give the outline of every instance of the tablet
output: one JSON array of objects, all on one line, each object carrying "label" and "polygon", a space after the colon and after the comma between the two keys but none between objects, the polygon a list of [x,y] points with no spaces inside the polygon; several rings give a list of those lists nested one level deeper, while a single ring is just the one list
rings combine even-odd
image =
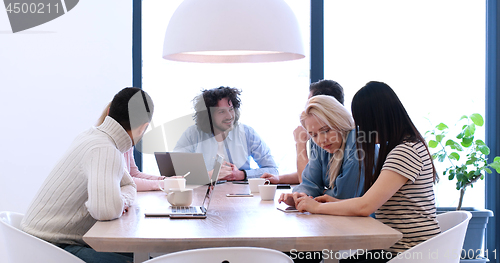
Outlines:
[{"label": "tablet", "polygon": [[232,181],[233,184],[248,184],[248,181]]},{"label": "tablet", "polygon": [[299,212],[299,210],[298,210],[293,206],[289,206],[285,204],[281,204],[283,205],[279,205],[278,204],[277,209],[286,213],[297,212]]},{"label": "tablet", "polygon": [[253,197],[253,194],[249,193],[229,193],[225,196],[230,197]]},{"label": "tablet", "polygon": [[290,184],[277,184],[277,189],[291,189],[291,188]]}]

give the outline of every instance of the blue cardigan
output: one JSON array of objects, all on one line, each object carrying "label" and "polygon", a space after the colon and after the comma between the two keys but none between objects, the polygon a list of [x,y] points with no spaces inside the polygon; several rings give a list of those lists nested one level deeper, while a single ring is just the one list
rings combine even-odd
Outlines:
[{"label": "blue cardigan", "polygon": [[364,171],[359,169],[359,163],[357,154],[355,130],[351,130],[348,135],[344,152],[343,162],[335,182],[333,189],[329,187],[328,164],[332,155],[314,143],[311,143],[311,151],[309,161],[302,174],[302,183],[294,188],[292,192],[302,192],[314,197],[320,196],[326,194],[339,199],[344,199],[362,196],[364,193],[363,189],[364,185]]}]

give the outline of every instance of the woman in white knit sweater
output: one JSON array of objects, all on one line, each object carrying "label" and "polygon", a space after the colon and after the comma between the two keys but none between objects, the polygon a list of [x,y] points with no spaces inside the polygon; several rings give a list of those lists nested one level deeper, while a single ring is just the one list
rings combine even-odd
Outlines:
[{"label": "woman in white knit sweater", "polygon": [[57,245],[87,262],[94,263],[120,263],[133,261],[131,255],[97,252],[88,246],[83,240],[83,235],[99,220],[112,220],[120,217],[134,202],[136,195],[136,186],[125,167],[125,162],[123,156],[132,146],[140,140],[152,117],[154,107],[148,94],[137,88],[125,88],[114,96],[108,115],[100,126],[91,128],[77,136],[67,151],[53,169],[46,179],[32,202],[21,223],[21,230]]}]

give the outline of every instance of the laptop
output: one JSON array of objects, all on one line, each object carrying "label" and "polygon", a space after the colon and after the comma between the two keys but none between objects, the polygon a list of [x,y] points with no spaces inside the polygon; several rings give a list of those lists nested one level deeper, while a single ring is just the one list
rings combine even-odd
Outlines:
[{"label": "laptop", "polygon": [[[217,155],[212,176],[212,177],[207,179],[211,182],[207,185],[207,190],[203,202],[201,206],[185,206],[181,207],[175,206],[171,206],[166,209],[163,209],[159,211],[148,210],[144,213],[146,217],[161,217],[168,216],[173,219],[178,218],[206,218],[206,216],[213,193],[214,188],[217,182],[224,158],[219,155]],[[208,172],[207,175],[208,178]]]},{"label": "laptop", "polygon": [[186,185],[205,185],[210,183],[210,178],[209,178],[207,170],[202,153],[195,153],[173,152],[155,152],[154,154],[156,159],[160,174],[160,175],[168,177],[176,175],[183,175],[190,171],[190,174],[186,177]]}]

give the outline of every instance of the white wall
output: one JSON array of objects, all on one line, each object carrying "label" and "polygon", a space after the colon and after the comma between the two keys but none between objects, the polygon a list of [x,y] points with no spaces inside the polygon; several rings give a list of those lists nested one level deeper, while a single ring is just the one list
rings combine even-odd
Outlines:
[{"label": "white wall", "polygon": [[[106,1],[89,0],[80,2],[70,11],[59,18],[37,27],[13,34],[6,13],[1,4],[0,11],[0,113],[1,118],[0,135],[2,148],[0,154],[0,211],[6,210],[25,213],[33,197],[52,168],[74,138],[82,131],[94,124],[107,102],[111,100],[115,93],[126,86],[132,86],[132,1]],[[0,255],[4,255],[3,246],[0,238]]]}]

